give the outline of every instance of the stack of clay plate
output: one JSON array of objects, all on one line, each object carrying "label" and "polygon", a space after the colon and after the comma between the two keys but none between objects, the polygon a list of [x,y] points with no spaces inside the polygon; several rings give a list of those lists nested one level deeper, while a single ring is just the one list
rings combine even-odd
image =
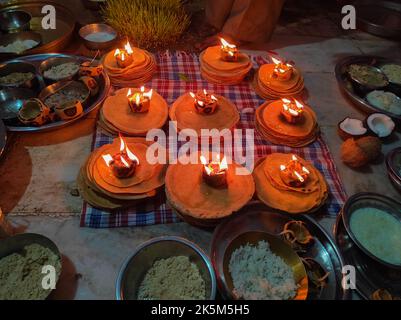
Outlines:
[{"label": "stack of clay plate", "polygon": [[274,75],[275,64],[263,64],[255,74],[253,81],[253,86],[257,94],[264,99],[269,100],[275,100],[281,98],[296,96],[302,92],[304,88],[304,81],[303,77],[301,73],[297,68],[293,67],[293,73],[290,79],[285,81],[277,79]]},{"label": "stack of clay plate", "polygon": [[211,83],[229,85],[234,85],[242,82],[252,67],[251,59],[246,54],[239,52],[238,55],[238,60],[234,62],[223,61],[221,57],[221,46],[214,46],[208,48],[200,54],[200,58],[201,74],[204,79]]},{"label": "stack of clay plate", "polygon": [[236,168],[246,169],[235,163],[228,164],[227,179],[227,188],[215,188],[208,185],[204,180],[202,176],[204,167],[199,160],[199,164],[182,164],[185,162],[178,159],[177,164],[170,165],[166,174],[166,183],[165,187],[167,199],[174,212],[185,221],[190,224],[203,227],[212,227],[217,225],[223,219],[238,211],[250,201],[254,195],[255,187],[252,174],[244,175],[237,174]]},{"label": "stack of clay plate", "polygon": [[310,173],[303,186],[297,187],[292,187],[283,182],[280,173],[280,166],[285,165],[292,159],[293,155],[280,153],[273,153],[260,160],[256,166],[253,174],[255,182],[257,195],[260,200],[270,207],[293,214],[313,212],[317,210],[326,202],[328,195],[328,191],[326,182],[322,174],[310,163],[298,157],[297,158]]},{"label": "stack of clay plate", "polygon": [[146,152],[151,142],[146,142],[144,138],[124,138],[126,144],[129,149],[139,160],[139,164],[136,168],[133,176],[126,178],[117,178],[111,171],[102,156],[108,154],[113,155],[119,152],[120,148],[120,139],[115,139],[112,144],[105,145],[93,151],[85,163],[81,168],[77,181],[78,188],[82,197],[90,204],[95,207],[107,210],[114,210],[135,205],[144,200],[156,195],[157,189],[164,185],[164,179],[167,165],[159,164],[151,164],[147,161]]},{"label": "stack of clay plate", "polygon": [[286,121],[284,117],[280,114],[283,107],[283,103],[280,99],[271,103],[266,102],[256,110],[255,119],[255,127],[262,136],[265,139],[277,145],[284,145],[292,147],[302,147],[310,144],[314,142],[318,136],[320,132],[315,112],[308,106],[304,105],[302,117],[299,122],[293,124]]},{"label": "stack of clay plate", "polygon": [[198,136],[201,136],[201,129],[207,129],[209,130],[214,129],[220,130],[234,128],[240,119],[239,113],[235,105],[225,97],[216,95],[218,105],[215,112],[211,114],[206,114],[197,112],[194,103],[194,99],[188,92],[180,97],[174,102],[169,111],[170,119],[176,122],[178,132],[179,131],[185,129],[191,129],[195,130]]},{"label": "stack of clay plate", "polygon": [[[127,136],[146,136],[147,132],[152,129],[158,129],[163,127],[168,118],[168,106],[165,100],[153,89],[153,94],[150,102],[150,106],[148,112],[138,113],[140,112],[132,112],[129,106],[127,95],[129,88],[123,88],[115,92],[114,95],[108,97],[104,102],[99,114],[98,124],[108,133],[113,136],[116,136],[120,133]],[[133,93],[138,92],[140,89],[135,88],[130,90]]]},{"label": "stack of clay plate", "polygon": [[118,87],[138,87],[151,80],[157,69],[156,61],[153,55],[147,51],[135,47],[133,50],[133,62],[128,66],[124,68],[120,68],[117,64],[116,59],[114,55],[115,51],[113,50],[103,56],[102,61],[104,68],[110,79],[112,85]]}]

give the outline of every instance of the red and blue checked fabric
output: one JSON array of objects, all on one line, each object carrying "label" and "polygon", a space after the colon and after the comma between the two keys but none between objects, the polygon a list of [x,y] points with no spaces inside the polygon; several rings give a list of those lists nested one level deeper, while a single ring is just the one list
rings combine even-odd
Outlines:
[{"label": "red and blue checked fabric", "polygon": [[[199,70],[199,61],[196,55],[179,52],[171,53],[167,51],[156,56],[159,69],[154,78],[145,86],[155,90],[164,97],[170,106],[179,96],[189,91],[196,91],[204,88],[219,95],[225,96],[236,105],[241,115],[241,120],[236,128],[241,129],[254,128],[254,112],[264,101],[256,95],[248,81],[235,86],[213,85],[202,79]],[[110,213],[97,209],[84,202],[81,217],[81,227],[103,228],[141,226],[165,223],[173,223],[181,220],[173,213],[166,203],[164,192],[160,192],[157,197],[151,199],[135,207]],[[334,216],[338,214],[346,198],[345,193],[338,175],[332,158],[327,146],[321,137],[310,146],[302,148],[292,148],[283,146],[273,145],[263,140],[255,130],[254,150],[247,150],[247,152],[254,152],[255,159],[262,157],[273,152],[294,153],[305,159],[309,160],[322,172],[329,186],[329,197],[326,207],[322,209],[323,215]],[[92,150],[112,142],[112,138],[108,137],[99,126],[94,135]],[[255,67],[267,62],[262,58],[254,56],[252,60]],[[242,145],[246,147],[245,138],[245,130],[244,129]]]}]

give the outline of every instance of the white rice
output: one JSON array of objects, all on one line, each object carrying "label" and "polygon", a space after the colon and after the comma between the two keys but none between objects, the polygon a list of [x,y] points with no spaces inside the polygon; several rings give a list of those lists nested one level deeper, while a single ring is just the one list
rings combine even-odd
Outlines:
[{"label": "white rice", "polygon": [[291,267],[286,264],[282,258],[276,255],[271,251],[268,243],[264,241],[260,241],[255,247],[249,244],[242,246],[234,251],[230,259],[229,268],[233,281],[234,287],[234,293],[238,298],[242,298],[248,300],[285,300],[293,298],[296,294],[297,290],[297,286],[294,279]]}]

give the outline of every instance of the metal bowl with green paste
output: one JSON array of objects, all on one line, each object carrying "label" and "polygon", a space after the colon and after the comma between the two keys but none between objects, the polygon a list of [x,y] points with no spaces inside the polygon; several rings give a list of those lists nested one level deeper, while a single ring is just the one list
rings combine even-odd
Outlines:
[{"label": "metal bowl with green paste", "polygon": [[386,75],[378,68],[369,65],[357,64],[351,64],[348,68],[348,73],[351,79],[355,82],[367,89],[378,89],[383,88],[389,85],[389,81]]}]

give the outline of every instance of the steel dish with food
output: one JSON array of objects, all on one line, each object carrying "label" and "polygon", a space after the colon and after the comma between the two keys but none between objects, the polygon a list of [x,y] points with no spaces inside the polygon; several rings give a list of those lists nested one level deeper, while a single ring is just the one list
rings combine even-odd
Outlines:
[{"label": "steel dish with food", "polygon": [[126,261],[120,269],[116,282],[116,296],[117,300],[134,300],[138,299],[138,295],[139,289],[147,273],[152,267],[156,261],[173,257],[183,256],[188,257],[190,261],[196,265],[205,283],[206,300],[214,300],[216,296],[216,281],[214,272],[210,261],[206,254],[195,244],[185,239],[178,237],[166,236],[168,237],[161,237],[150,240],[140,245]]},{"label": "steel dish with food", "polygon": [[288,243],[278,237],[265,232],[249,231],[240,235],[230,242],[225,251],[223,263],[223,270],[230,296],[231,299],[242,299],[246,297],[250,299],[265,299],[272,300],[280,299],[306,300],[308,293],[308,280],[305,268],[300,258]]},{"label": "steel dish with food", "polygon": [[32,89],[38,89],[39,83],[38,79],[36,75],[36,70],[35,66],[29,63],[24,62],[16,60],[15,61],[8,63],[0,65],[0,87],[11,88],[20,88],[20,87]]},{"label": "steel dish with food", "polygon": [[100,23],[93,23],[95,24],[90,24],[83,27],[79,30],[79,34],[83,41],[86,47],[91,50],[103,50],[109,48],[114,44],[117,37],[117,32],[110,26],[106,24]]},{"label": "steel dish with food", "polygon": [[370,65],[358,64],[352,64],[348,66],[348,73],[351,79],[355,82],[360,85],[362,89],[366,90],[379,89],[386,87],[390,83],[386,75],[378,68]]},{"label": "steel dish with food", "polygon": [[342,216],[343,222],[348,233],[355,244],[369,257],[386,266],[397,269],[401,269],[401,203],[398,202],[388,197],[373,193],[359,193],[350,197],[346,202],[342,211]]},{"label": "steel dish with food", "polygon": [[0,38],[0,57],[5,56],[20,55],[25,53],[39,46],[42,42],[42,36],[36,32],[28,31],[26,32],[22,32],[10,34],[2,35]]},{"label": "steel dish with food", "polygon": [[80,63],[77,58],[71,57],[53,57],[45,60],[41,63],[39,67],[39,71],[41,75],[47,83],[52,83],[62,81],[72,80],[77,77],[79,71]]}]

